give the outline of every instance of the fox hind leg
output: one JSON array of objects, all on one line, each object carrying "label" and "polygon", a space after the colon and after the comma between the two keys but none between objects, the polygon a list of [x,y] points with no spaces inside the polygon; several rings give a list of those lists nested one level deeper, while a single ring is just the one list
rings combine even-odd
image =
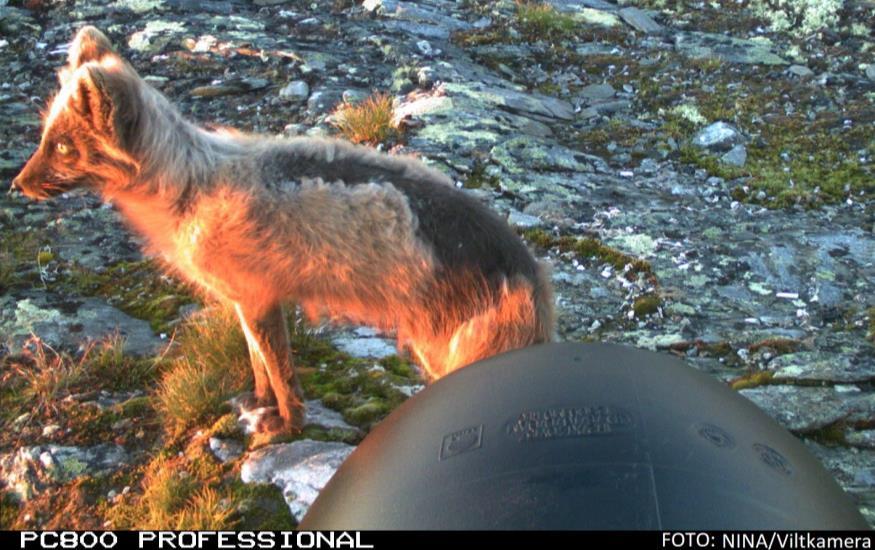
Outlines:
[{"label": "fox hind leg", "polygon": [[294,371],[288,337],[288,330],[283,309],[280,305],[276,305],[261,313],[254,313],[237,303],[235,307],[248,343],[255,382],[255,396],[260,405],[269,404],[271,397],[275,398],[280,418],[267,416],[256,429],[260,432],[277,432],[285,430],[298,433],[303,429],[304,415],[304,407],[301,389]]}]

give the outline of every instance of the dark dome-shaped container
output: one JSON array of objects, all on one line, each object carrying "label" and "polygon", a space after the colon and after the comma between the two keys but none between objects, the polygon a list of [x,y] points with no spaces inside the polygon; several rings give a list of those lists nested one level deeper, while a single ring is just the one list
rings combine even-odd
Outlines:
[{"label": "dark dome-shaped container", "polygon": [[615,345],[570,343],[538,346],[490,358],[451,374],[411,398],[370,433],[329,482],[300,525],[306,529],[866,529],[866,522],[832,477],[796,438],[752,404],[718,381],[669,356]]}]

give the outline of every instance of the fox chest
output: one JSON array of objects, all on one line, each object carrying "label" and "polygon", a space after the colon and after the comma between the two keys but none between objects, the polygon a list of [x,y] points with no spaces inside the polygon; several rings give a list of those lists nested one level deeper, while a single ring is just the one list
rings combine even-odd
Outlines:
[{"label": "fox chest", "polygon": [[206,289],[211,293],[220,297],[229,297],[233,294],[229,280],[232,270],[229,260],[231,256],[227,246],[222,244],[220,235],[217,235],[216,229],[195,218],[181,222],[162,248],[165,256],[188,280]]}]

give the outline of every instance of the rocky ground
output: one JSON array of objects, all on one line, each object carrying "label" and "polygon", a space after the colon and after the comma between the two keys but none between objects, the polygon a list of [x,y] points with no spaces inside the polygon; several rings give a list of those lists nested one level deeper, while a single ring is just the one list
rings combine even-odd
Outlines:
[{"label": "rocky ground", "polygon": [[[553,267],[561,339],[618,342],[678,355],[693,366],[723,379],[805,441],[875,525],[875,130],[875,3],[851,0],[818,31],[795,27],[775,33],[753,3],[608,2],[603,0],[555,0],[546,4],[474,1],[97,0],[0,2],[0,137],[0,177],[10,180],[39,142],[40,111],[56,84],[54,72],[65,60],[65,46],[77,28],[88,22],[104,30],[138,70],[194,120],[270,134],[332,135],[331,113],[342,102],[355,103],[375,91],[392,93],[403,132],[384,147],[420,156],[501,213]],[[132,526],[155,497],[156,479],[171,480],[190,500],[166,505],[164,511],[210,509],[213,524],[191,516],[170,525],[294,525],[272,485],[279,487],[293,515],[299,519],[320,487],[371,425],[420,387],[417,376],[384,339],[365,328],[319,329],[295,340],[312,415],[304,438],[246,453],[245,427],[234,426],[250,413],[228,404],[171,434],[155,401],[177,330],[202,307],[198,298],[145,260],[111,208],[78,191],[38,205],[14,194],[0,196],[0,332],[2,339],[0,473],[4,494],[0,526]],[[216,490],[184,493],[193,478]]]}]

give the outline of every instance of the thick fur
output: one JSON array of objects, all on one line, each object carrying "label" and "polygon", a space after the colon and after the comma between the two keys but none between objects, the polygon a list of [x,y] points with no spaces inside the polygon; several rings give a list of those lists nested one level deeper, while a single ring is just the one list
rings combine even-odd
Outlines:
[{"label": "thick fur", "polygon": [[393,157],[337,140],[267,138],[229,132],[209,132],[185,121],[176,109],[113,52],[108,39],[93,27],[82,28],[71,45],[67,66],[59,74],[62,86],[48,113],[40,147],[13,183],[31,198],[45,198],[83,184],[117,205],[135,230],[146,238],[150,252],[161,256],[184,277],[235,308],[249,344],[258,401],[265,403],[275,397],[281,420],[265,429],[301,429],[303,418],[301,395],[293,369],[281,303],[295,301],[308,315],[362,323],[397,332],[399,347],[410,349],[431,381],[484,357],[549,340],[552,332],[552,295],[546,274],[521,241],[491,210],[454,188],[447,177],[411,158]]}]

